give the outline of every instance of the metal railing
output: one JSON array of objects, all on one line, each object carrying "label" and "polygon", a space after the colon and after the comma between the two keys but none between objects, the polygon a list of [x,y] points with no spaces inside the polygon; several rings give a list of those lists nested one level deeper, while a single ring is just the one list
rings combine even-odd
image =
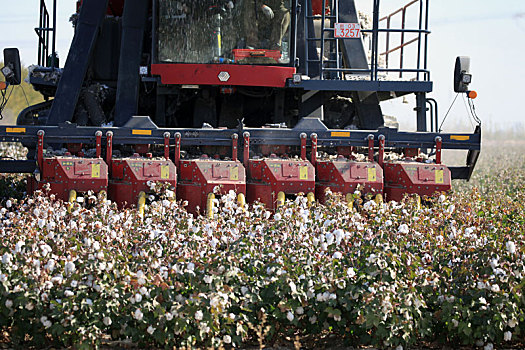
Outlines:
[{"label": "metal railing", "polygon": [[[338,2],[343,0],[330,0],[330,14],[324,12],[320,15],[312,16],[306,15],[304,32],[308,34],[308,19],[321,19],[321,36],[313,38],[306,36],[306,42],[319,42],[320,56],[318,60],[311,59],[308,55],[309,44],[305,45],[306,71],[308,76],[308,67],[310,63],[319,63],[320,73],[319,79],[325,79],[324,73],[330,72],[335,75],[335,79],[340,79],[342,74],[346,73],[363,74],[370,74],[370,81],[378,81],[378,73],[399,73],[400,78],[407,73],[413,73],[417,81],[430,81],[430,72],[427,66],[427,56],[428,46],[427,37],[430,32],[428,28],[428,6],[429,0],[412,0],[406,5],[386,16],[379,18],[380,0],[373,0],[373,29],[362,29],[361,33],[367,33],[372,35],[371,58],[369,62],[369,68],[342,68],[342,64],[339,45],[339,40],[355,40],[351,39],[335,38],[333,24],[338,20]],[[406,27],[407,9],[419,2],[418,28],[413,29]],[[417,42],[417,55],[414,67],[406,68],[405,60],[406,56],[405,47]],[[400,62],[399,67],[391,68],[389,64],[389,55],[400,50]],[[401,37],[399,44],[391,49],[391,37],[392,33],[399,33]],[[391,19],[398,14],[402,16],[400,28],[392,28]],[[379,53],[380,36],[386,35],[386,51]],[[325,41],[330,41],[330,59],[324,59],[325,47]],[[379,66],[379,56],[385,56],[385,68]],[[330,19],[331,28],[325,28],[325,19]],[[386,27],[380,29],[380,23],[386,21]],[[328,0],[322,0],[323,10],[326,6]],[[416,36],[405,41],[411,34]],[[325,36],[325,32],[330,32],[329,36]],[[327,68],[326,63],[332,66]]]},{"label": "metal railing", "polygon": [[[35,28],[35,31],[38,37],[38,46],[37,50],[38,60],[38,65],[41,66],[51,67],[53,68],[57,67],[56,46],[56,0],[53,0],[53,12],[52,23],[50,23],[50,17],[45,0],[40,0],[40,8],[39,27]],[[51,41],[51,48],[50,45],[50,39]],[[51,50],[51,56],[49,55]]]},{"label": "metal railing", "polygon": [[[389,67],[389,55],[399,50],[399,69],[402,69],[399,73],[400,78],[402,77],[404,64],[404,50],[406,46],[416,42],[418,43],[418,68],[420,68],[420,62],[422,34],[425,34],[423,38],[424,40],[424,69],[427,70],[427,35],[429,34],[428,29],[428,0],[424,1],[426,2],[424,6],[425,10],[424,19],[425,21],[424,30],[422,26],[423,8],[423,0],[412,0],[407,4],[379,20],[379,22],[386,21],[386,29],[391,29],[391,21],[393,17],[400,14],[401,16],[401,32],[399,45],[391,49],[390,46],[390,32],[386,33],[385,51],[379,54],[385,57],[385,63],[387,70]],[[405,31],[406,27],[406,17],[407,9],[416,4],[419,3],[419,29],[416,36],[405,42],[405,33],[415,33]]]}]

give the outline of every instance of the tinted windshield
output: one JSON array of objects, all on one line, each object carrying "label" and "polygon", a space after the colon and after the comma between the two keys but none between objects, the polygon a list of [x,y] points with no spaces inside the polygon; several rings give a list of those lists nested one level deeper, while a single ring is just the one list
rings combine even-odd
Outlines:
[{"label": "tinted windshield", "polygon": [[191,63],[226,63],[249,64],[284,64],[289,63],[290,34],[290,12],[291,0],[246,0],[228,1],[209,0],[191,1],[159,0],[158,13],[158,55],[159,61],[168,62]]}]

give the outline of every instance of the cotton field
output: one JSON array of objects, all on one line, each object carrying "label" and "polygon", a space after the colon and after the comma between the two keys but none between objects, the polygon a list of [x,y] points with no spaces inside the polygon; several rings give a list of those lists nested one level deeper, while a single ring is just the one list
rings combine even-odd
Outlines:
[{"label": "cotton field", "polygon": [[360,204],[351,209],[334,193],[328,206],[308,206],[305,196],[289,201],[274,214],[257,204],[245,209],[237,206],[234,193],[220,197],[215,218],[195,217],[185,211],[184,203],[173,200],[168,188],[157,186],[157,196],[151,198],[142,217],[134,210],[120,210],[102,196],[87,194],[71,208],[43,192],[32,197],[4,198],[0,211],[0,325],[5,343],[15,346],[81,346],[94,347],[113,341],[126,341],[138,347],[239,347],[279,344],[290,338],[289,346],[314,344],[327,339],[351,345],[373,345],[379,348],[404,349],[426,343],[437,342],[472,345],[486,350],[523,342],[525,254],[523,236],[525,224],[524,157],[517,155],[490,162],[476,174],[475,186],[458,185],[455,192],[424,199],[422,204],[410,196],[401,202],[378,203],[355,195]]}]

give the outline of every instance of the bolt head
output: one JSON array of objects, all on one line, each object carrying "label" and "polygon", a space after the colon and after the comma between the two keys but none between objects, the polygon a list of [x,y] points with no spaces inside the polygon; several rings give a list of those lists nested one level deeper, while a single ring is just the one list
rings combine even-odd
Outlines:
[{"label": "bolt head", "polygon": [[230,74],[226,71],[221,71],[218,75],[218,79],[222,82],[227,82],[230,78]]}]

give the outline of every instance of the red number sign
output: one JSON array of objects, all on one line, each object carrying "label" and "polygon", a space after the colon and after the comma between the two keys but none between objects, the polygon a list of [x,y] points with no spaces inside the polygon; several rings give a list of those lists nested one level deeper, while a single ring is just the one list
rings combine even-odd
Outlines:
[{"label": "red number sign", "polygon": [[359,23],[337,23],[335,24],[334,37],[339,38],[360,38],[360,33],[361,29]]}]

